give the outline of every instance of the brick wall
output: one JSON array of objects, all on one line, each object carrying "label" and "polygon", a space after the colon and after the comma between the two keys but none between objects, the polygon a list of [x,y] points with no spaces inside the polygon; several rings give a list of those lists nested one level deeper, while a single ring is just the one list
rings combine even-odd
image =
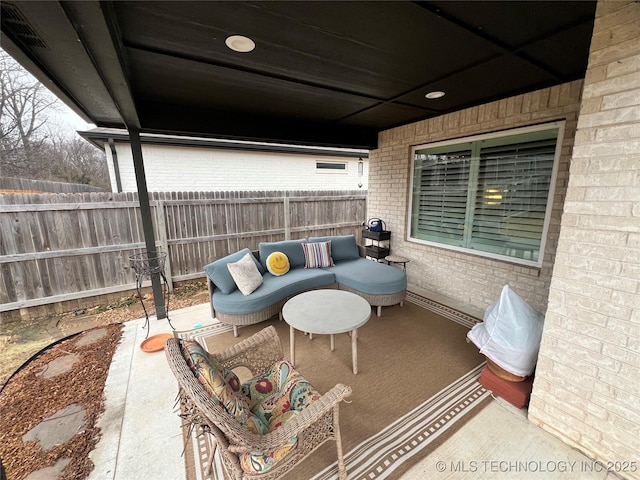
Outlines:
[{"label": "brick wall", "polygon": [[[640,2],[617,1],[599,1],[575,143],[556,259],[550,290],[543,338],[529,414],[532,421],[596,458],[613,464],[623,477],[640,479]],[[626,462],[634,462],[637,466],[621,472]]]},{"label": "brick wall", "polygon": [[[148,191],[203,191],[306,190],[359,190],[358,184],[362,183],[362,190],[367,190],[367,160],[364,161],[364,172],[362,177],[358,177],[358,157],[346,158],[328,156],[224,150],[198,147],[184,147],[143,144],[142,147]],[[128,143],[117,143],[116,147],[123,191],[137,191],[131,149]],[[345,171],[318,171],[315,166],[317,161],[348,163]],[[112,185],[116,189],[115,174],[112,167],[111,149],[106,148]]]},{"label": "brick wall", "polygon": [[[379,149],[370,152],[368,216],[382,218],[392,232],[391,244],[392,253],[403,255],[411,259],[407,269],[409,283],[413,286],[445,296],[453,302],[469,306],[471,310],[481,313],[497,299],[503,286],[508,284],[535,308],[542,312],[546,310],[547,300],[568,176],[570,159],[576,128],[582,88],[581,80],[475,107],[382,132],[379,137]],[[565,119],[565,130],[555,192],[551,221],[542,268],[535,268],[406,241],[407,218],[411,161],[410,156],[411,146]]]}]

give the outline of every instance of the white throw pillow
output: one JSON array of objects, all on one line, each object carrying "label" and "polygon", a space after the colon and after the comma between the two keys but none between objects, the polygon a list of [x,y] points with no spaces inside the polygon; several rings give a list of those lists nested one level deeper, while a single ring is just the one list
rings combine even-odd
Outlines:
[{"label": "white throw pillow", "polygon": [[228,269],[239,290],[246,296],[250,295],[253,292],[263,283],[263,279],[254,262],[251,257],[252,253],[248,253],[237,262],[227,264]]}]

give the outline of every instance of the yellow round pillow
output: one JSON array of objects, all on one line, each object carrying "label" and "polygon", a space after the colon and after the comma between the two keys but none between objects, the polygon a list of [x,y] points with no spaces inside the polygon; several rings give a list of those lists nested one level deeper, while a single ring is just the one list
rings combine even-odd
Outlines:
[{"label": "yellow round pillow", "polygon": [[277,276],[283,275],[287,273],[290,269],[290,265],[288,257],[284,253],[280,252],[272,252],[267,258],[266,263],[267,269],[272,275]]}]

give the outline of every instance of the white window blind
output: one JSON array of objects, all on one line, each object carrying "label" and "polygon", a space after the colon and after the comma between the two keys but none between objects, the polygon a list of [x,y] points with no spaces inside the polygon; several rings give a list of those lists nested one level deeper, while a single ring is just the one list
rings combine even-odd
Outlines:
[{"label": "white window blind", "polygon": [[555,172],[559,127],[550,128],[546,126],[516,133],[485,136],[468,141],[416,147],[413,156],[413,190],[411,209],[410,239],[435,243],[486,254],[493,257],[515,259],[523,263],[539,265],[551,206],[550,201]]},{"label": "white window blind", "polygon": [[419,155],[424,158],[420,163],[420,174],[413,177],[419,182],[414,187],[420,207],[417,212],[417,218],[414,226],[416,231],[434,240],[455,245],[461,243],[463,239],[463,228],[466,216],[467,194],[470,170],[471,150],[462,148],[457,150],[435,149],[426,154]]}]

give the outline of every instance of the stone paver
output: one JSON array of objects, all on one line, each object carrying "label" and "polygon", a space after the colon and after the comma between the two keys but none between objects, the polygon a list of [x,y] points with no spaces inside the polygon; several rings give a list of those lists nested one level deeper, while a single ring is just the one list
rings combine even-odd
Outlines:
[{"label": "stone paver", "polygon": [[46,451],[56,445],[63,444],[76,434],[84,429],[86,425],[86,413],[84,408],[77,404],[71,404],[53,415],[44,419],[36,426],[24,435],[21,439],[25,442],[35,440],[39,442],[41,449]]},{"label": "stone paver", "polygon": [[71,460],[70,458],[62,458],[57,461],[53,466],[47,467],[33,472],[28,475],[24,480],[50,480],[58,478],[62,471]]},{"label": "stone paver", "polygon": [[89,345],[97,341],[106,336],[107,330],[103,328],[99,328],[97,329],[93,329],[84,333],[81,338],[77,341],[76,346],[80,347],[84,346]]},{"label": "stone paver", "polygon": [[80,361],[80,357],[77,353],[72,353],[57,358],[49,362],[38,375],[44,378],[51,378],[55,376],[66,372],[72,369],[76,362]]}]

